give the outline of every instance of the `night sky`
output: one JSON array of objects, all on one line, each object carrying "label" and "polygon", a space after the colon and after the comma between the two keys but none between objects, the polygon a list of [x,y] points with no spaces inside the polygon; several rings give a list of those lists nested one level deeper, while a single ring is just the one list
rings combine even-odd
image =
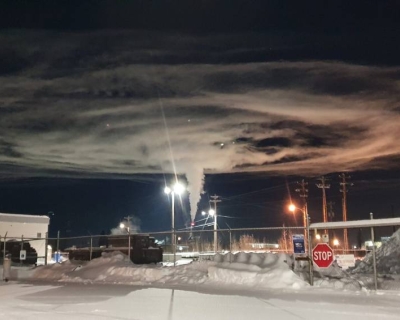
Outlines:
[{"label": "night sky", "polygon": [[44,214],[52,211],[50,231],[53,236],[59,229],[63,235],[96,234],[115,227],[124,216],[134,215],[140,219],[141,230],[146,232],[170,229],[170,202],[163,192],[164,186],[172,181],[174,169],[188,186],[190,194],[183,197],[183,207],[177,205],[177,227],[183,227],[190,222],[190,215],[208,208],[209,195],[218,194],[222,197],[220,227],[276,226],[302,224],[299,215],[296,223],[286,209],[291,197],[299,206],[301,202],[295,192],[296,182],[304,178],[309,182],[309,210],[312,221],[321,221],[321,192],[315,185],[317,177],[323,174],[330,178],[331,188],[327,192],[329,201],[334,201],[335,220],[341,220],[341,194],[339,190],[339,172],[348,172],[354,184],[348,194],[348,220],[369,218],[369,212],[374,212],[376,218],[400,216],[400,69],[399,65],[400,49],[400,6],[398,1],[291,1],[209,0],[83,1],[2,1],[0,24],[0,212]]}]

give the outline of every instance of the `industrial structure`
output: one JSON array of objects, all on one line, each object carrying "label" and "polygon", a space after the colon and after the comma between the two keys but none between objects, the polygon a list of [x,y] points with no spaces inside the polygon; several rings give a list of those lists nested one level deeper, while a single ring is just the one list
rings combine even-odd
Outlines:
[{"label": "industrial structure", "polygon": [[0,234],[1,240],[6,242],[12,240],[25,242],[29,242],[30,246],[36,250],[38,259],[43,261],[46,253],[46,235],[48,231],[50,220],[49,216],[43,216],[20,214],[0,213]]}]

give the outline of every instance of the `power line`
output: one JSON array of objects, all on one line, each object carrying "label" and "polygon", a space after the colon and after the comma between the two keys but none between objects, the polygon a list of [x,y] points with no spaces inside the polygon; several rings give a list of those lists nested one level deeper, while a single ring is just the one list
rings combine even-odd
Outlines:
[{"label": "power line", "polygon": [[[227,200],[232,200],[232,199],[249,195],[262,192],[272,191],[272,190],[280,188],[286,186],[286,184],[282,184],[282,185],[273,186],[273,187],[264,188],[262,189],[249,192],[236,195],[228,197],[223,198]],[[292,182],[288,184],[292,184],[295,182]]]}]

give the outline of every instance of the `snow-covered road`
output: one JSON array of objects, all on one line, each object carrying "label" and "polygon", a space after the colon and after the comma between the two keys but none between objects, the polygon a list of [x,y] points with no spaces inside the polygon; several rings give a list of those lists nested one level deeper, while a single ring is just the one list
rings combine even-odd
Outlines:
[{"label": "snow-covered road", "polygon": [[378,319],[400,319],[400,296],[396,294],[380,294],[361,292],[340,292],[324,289],[312,288],[300,291],[286,290],[249,291],[235,290],[224,291],[217,288],[209,288],[207,292],[185,291],[181,289],[163,288],[147,288],[138,286],[66,284],[59,285],[27,284],[8,283],[0,285],[0,319],[10,319],[27,320],[38,319],[42,320],[65,319],[119,319],[146,320],[155,319],[178,320],[197,319],[218,320],[249,319],[282,319],[286,320],[299,319],[337,320]]}]

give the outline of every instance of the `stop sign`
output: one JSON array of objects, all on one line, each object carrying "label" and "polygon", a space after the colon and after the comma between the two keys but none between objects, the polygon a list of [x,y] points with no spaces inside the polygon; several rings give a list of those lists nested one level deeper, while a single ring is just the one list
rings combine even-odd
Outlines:
[{"label": "stop sign", "polygon": [[316,265],[321,268],[327,268],[332,264],[333,260],[333,251],[328,244],[322,243],[318,243],[313,250],[312,255],[313,260]]}]

